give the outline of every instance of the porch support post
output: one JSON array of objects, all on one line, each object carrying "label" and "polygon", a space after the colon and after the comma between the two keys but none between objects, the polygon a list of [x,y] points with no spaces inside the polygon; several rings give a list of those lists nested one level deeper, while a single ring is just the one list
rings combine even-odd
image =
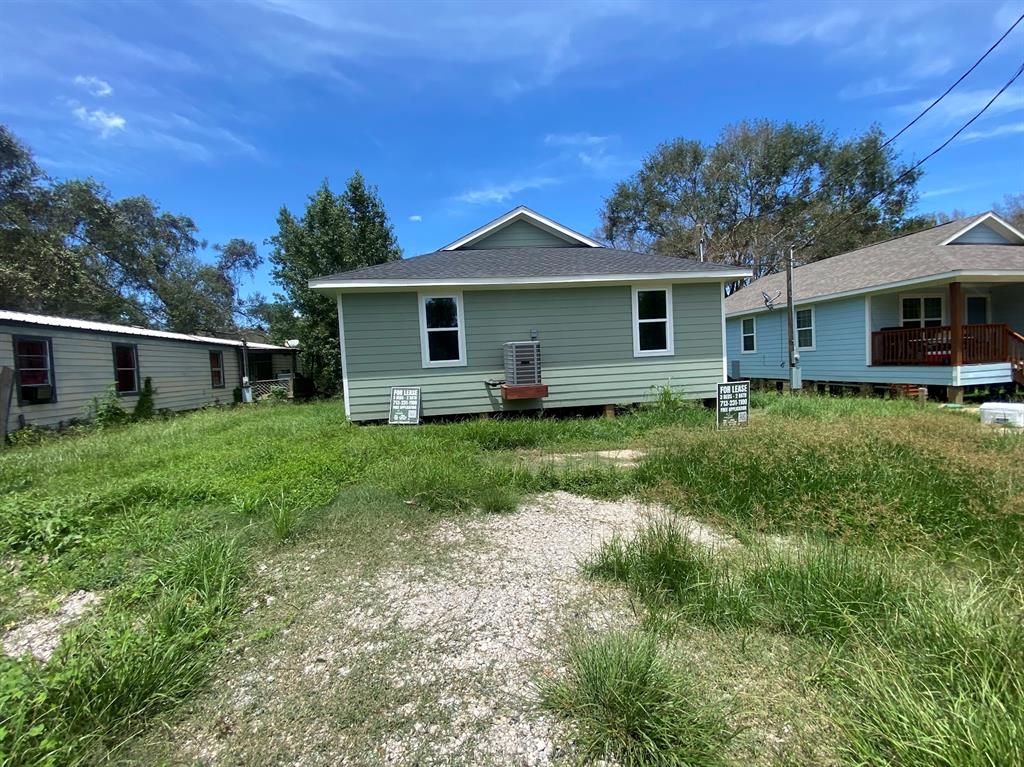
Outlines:
[{"label": "porch support post", "polygon": [[951,341],[951,366],[959,366],[963,364],[963,313],[964,301],[960,283],[952,282],[949,286]]}]

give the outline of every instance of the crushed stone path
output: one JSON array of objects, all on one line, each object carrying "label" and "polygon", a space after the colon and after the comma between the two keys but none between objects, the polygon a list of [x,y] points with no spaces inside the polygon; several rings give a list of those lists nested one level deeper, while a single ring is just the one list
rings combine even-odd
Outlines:
[{"label": "crushed stone path", "polygon": [[[364,581],[345,572],[317,585],[315,597],[297,605],[294,617],[268,654],[240,647],[208,699],[183,722],[165,730],[174,758],[202,764],[382,765],[547,765],[573,762],[562,727],[534,705],[536,679],[563,671],[558,665],[567,642],[576,637],[631,625],[635,620],[623,590],[584,578],[577,563],[615,534],[626,536],[666,510],[632,501],[600,501],[557,491],[537,497],[512,514],[457,517],[440,521],[425,543],[437,555],[410,565],[394,565]],[[324,578],[325,568],[293,561],[288,571],[267,570],[267,600],[290,600],[298,578]],[[694,525],[692,535],[704,541],[713,531]],[[311,555],[322,560],[331,556],[321,548]]]}]

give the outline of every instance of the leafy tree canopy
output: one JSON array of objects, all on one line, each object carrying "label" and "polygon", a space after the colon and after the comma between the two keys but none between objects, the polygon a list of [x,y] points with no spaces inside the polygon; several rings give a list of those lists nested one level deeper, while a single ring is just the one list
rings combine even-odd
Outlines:
[{"label": "leafy tree canopy", "polygon": [[602,236],[615,245],[695,258],[703,237],[706,259],[752,268],[755,278],[780,269],[789,244],[813,238],[814,244],[799,253],[803,262],[820,259],[926,225],[926,220],[907,217],[916,197],[916,186],[920,173],[901,164],[877,127],[854,139],[842,140],[813,123],[801,125],[758,120],[727,127],[712,146],[682,137],[657,147],[634,176],[618,184],[602,210]]},{"label": "leafy tree canopy", "polygon": [[163,211],[144,195],[115,200],[103,185],[93,180],[51,180],[38,168],[29,149],[0,124],[0,253],[0,307],[17,310],[71,316],[76,318],[128,323],[193,333],[235,333],[250,304],[263,302],[259,295],[244,301],[238,296],[238,280],[261,264],[254,245],[240,238],[214,247],[219,257],[214,265],[202,262],[196,252],[206,247],[192,218]]},{"label": "leafy tree canopy", "polygon": [[362,175],[356,170],[340,194],[334,194],[326,180],[309,198],[303,215],[299,218],[285,207],[281,208],[277,219],[278,233],[269,239],[274,280],[281,286],[282,292],[276,295],[280,305],[263,308],[263,314],[275,339],[296,337],[302,340],[304,362],[318,392],[331,395],[339,390],[341,381],[338,322],[335,298],[308,288],[308,281],[317,277],[399,259],[402,254],[376,187],[368,187]]}]

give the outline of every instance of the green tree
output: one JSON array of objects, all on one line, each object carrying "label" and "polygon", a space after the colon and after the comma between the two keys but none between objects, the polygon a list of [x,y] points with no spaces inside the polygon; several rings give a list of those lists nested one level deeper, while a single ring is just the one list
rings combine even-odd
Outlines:
[{"label": "green tree", "polygon": [[236,239],[223,246],[213,246],[219,257],[214,265],[200,261],[196,252],[205,246],[191,217],[164,212],[144,195],[115,200],[104,186],[91,179],[52,181],[37,167],[30,150],[5,127],[0,125],[0,253],[0,305],[4,308],[158,327],[184,332],[233,333],[238,329],[237,316],[260,297],[242,300],[238,293],[238,280],[261,263],[254,244]]},{"label": "green tree", "polygon": [[689,257],[697,256],[702,239],[706,259],[752,268],[755,278],[780,269],[788,245],[814,236],[814,246],[800,252],[803,261],[818,260],[923,224],[906,216],[916,197],[917,172],[906,172],[878,128],[845,142],[813,123],[802,125],[761,120],[728,126],[713,145],[681,138],[659,146],[632,177],[618,184],[602,209],[602,236],[615,245]]},{"label": "green tree", "polygon": [[318,392],[331,396],[339,391],[341,382],[338,324],[335,297],[310,289],[307,283],[313,278],[399,259],[401,252],[376,188],[367,186],[364,177],[357,171],[348,181],[342,194],[334,194],[326,180],[309,198],[303,216],[299,219],[283,206],[277,218],[278,233],[267,241],[273,247],[270,256],[274,279],[283,291],[275,296],[287,310],[263,308],[262,315],[269,320],[271,336],[277,339],[291,337],[301,339],[304,365]]}]

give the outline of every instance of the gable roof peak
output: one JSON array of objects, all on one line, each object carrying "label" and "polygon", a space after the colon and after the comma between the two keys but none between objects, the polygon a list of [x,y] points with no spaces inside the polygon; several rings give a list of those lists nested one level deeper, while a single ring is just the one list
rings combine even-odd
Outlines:
[{"label": "gable roof peak", "polygon": [[961,219],[966,225],[958,229],[949,237],[940,243],[942,246],[955,244],[976,227],[983,225],[993,230],[1003,238],[1012,244],[1024,245],[1024,234],[993,211],[989,210],[977,216]]},{"label": "gable roof peak", "polygon": [[451,251],[469,246],[518,221],[524,221],[573,245],[598,248],[603,247],[600,243],[545,216],[522,204],[447,245],[439,250],[444,251]]}]

